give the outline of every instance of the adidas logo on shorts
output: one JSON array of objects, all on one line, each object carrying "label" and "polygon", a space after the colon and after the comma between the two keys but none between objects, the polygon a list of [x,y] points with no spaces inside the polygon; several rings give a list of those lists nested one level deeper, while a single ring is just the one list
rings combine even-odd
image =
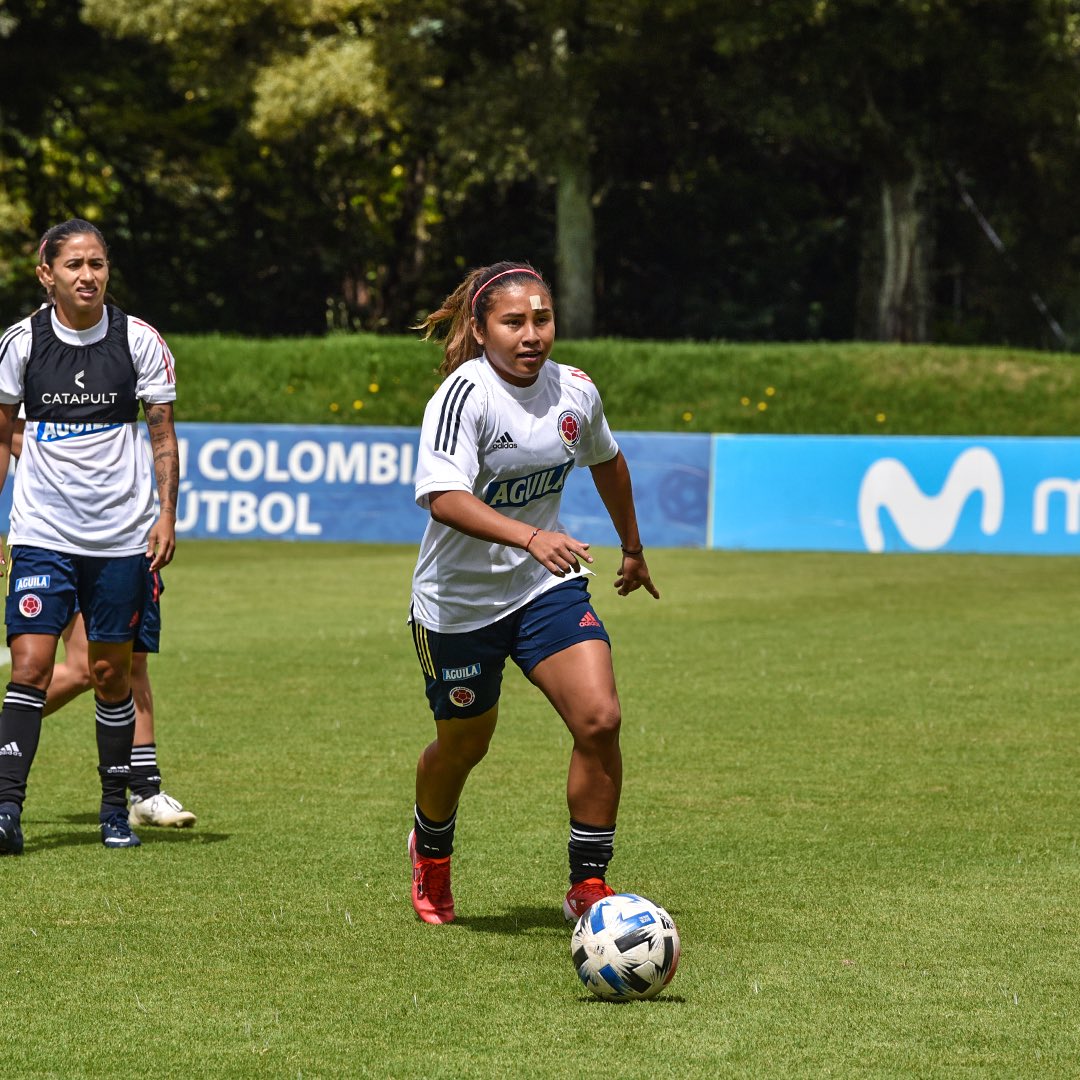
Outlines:
[{"label": "adidas logo on shorts", "polygon": [[596,627],[600,626],[599,620],[596,617],[591,611],[587,611],[580,621],[579,623],[579,627]]},{"label": "adidas logo on shorts", "polygon": [[507,431],[497,438],[489,449],[489,452],[493,451],[502,450],[516,449],[518,445]]},{"label": "adidas logo on shorts", "polygon": [[0,755],[17,756],[21,757],[23,755],[17,744],[13,740],[2,747],[0,747]]}]

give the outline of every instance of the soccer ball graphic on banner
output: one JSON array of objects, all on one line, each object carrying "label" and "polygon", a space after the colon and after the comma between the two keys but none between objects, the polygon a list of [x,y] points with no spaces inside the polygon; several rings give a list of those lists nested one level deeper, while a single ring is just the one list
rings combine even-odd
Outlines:
[{"label": "soccer ball graphic on banner", "polygon": [[680,958],[680,939],[673,920],[663,908],[640,896],[626,893],[611,896],[596,902],[578,920],[571,939],[571,955],[580,979],[591,992],[604,1000],[623,1001],[655,997],[672,980]]}]

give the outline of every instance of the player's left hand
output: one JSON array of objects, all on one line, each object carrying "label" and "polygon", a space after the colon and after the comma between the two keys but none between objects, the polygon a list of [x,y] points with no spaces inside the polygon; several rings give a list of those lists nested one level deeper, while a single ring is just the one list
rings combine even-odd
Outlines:
[{"label": "player's left hand", "polygon": [[175,524],[172,518],[167,516],[161,516],[155,523],[148,536],[146,557],[151,560],[149,568],[151,572],[158,570],[167,565],[171,562],[175,553],[176,544],[175,535]]},{"label": "player's left hand", "polygon": [[629,555],[623,554],[621,564],[614,585],[619,595],[624,596],[640,588],[644,588],[656,599],[660,599],[660,594],[652,580],[643,554]]}]

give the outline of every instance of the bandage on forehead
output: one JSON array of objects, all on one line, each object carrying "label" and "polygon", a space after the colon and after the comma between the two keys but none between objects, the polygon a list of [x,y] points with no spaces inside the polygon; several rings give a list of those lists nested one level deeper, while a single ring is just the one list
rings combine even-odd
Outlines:
[{"label": "bandage on forehead", "polygon": [[510,275],[521,274],[530,276],[535,278],[544,284],[543,277],[535,271],[525,267],[517,267],[500,272],[493,276],[477,288],[472,298],[470,308],[475,315],[477,302],[480,295],[492,284],[500,279]]}]

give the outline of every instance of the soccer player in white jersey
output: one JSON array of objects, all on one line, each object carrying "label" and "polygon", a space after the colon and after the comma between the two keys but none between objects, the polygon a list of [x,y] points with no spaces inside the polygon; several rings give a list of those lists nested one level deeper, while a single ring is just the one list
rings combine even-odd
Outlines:
[{"label": "soccer player in white jersey", "polygon": [[[197,819],[195,814],[162,788],[156,741],[154,697],[149,673],[147,655],[159,651],[161,622],[160,599],[165,587],[161,572],[148,570],[147,592],[133,645],[131,683],[135,712],[135,722],[129,782],[129,820],[134,826],[191,827]],[[85,621],[78,611],[61,633],[64,649],[64,659],[55,663],[47,693],[43,716],[53,714],[93,687],[89,666]],[[21,453],[26,418],[20,414],[12,440],[12,458],[18,458]]]},{"label": "soccer player in white jersey", "polygon": [[[25,406],[26,426],[20,463],[15,475],[9,537],[12,552],[5,614],[12,670],[0,713],[0,854],[19,854],[24,849],[21,816],[58,640],[78,605],[87,626],[89,667],[94,685],[101,799],[99,817],[103,844],[110,849],[137,846],[125,800],[134,730],[134,708],[130,678],[132,648],[144,603],[148,574],[168,564],[174,555],[179,463],[173,416],[175,364],[167,346],[155,329],[106,302],[109,267],[106,242],[92,223],[74,219],[49,228],[41,241],[37,274],[50,303],[5,331],[0,340],[0,487],[6,482],[19,403]],[[137,437],[140,405],[149,429],[152,465]],[[161,507],[155,509],[155,480]]]},{"label": "soccer player in white jersey", "polygon": [[470,771],[484,756],[496,727],[502,671],[509,656],[552,703],[574,739],[568,778],[570,888],[562,905],[566,919],[575,919],[595,901],[614,892],[605,877],[612,854],[622,778],[619,732],[621,717],[608,636],[591,603],[586,584],[590,545],[566,534],[559,522],[560,497],[570,469],[587,467],[621,540],[623,556],[614,585],[621,596],[642,588],[659,599],[643,555],[627,464],[610,432],[597,389],[584,372],[548,361],[556,333],[552,294],[542,276],[527,264],[504,262],[476,270],[421,325],[427,336],[445,331],[444,381],[426,406],[416,469],[415,500],[430,513],[413,579],[411,625],[437,735],[421,754],[417,766],[413,832],[409,833],[413,905],[421,920],[439,925],[455,918],[449,867],[459,800]]}]

